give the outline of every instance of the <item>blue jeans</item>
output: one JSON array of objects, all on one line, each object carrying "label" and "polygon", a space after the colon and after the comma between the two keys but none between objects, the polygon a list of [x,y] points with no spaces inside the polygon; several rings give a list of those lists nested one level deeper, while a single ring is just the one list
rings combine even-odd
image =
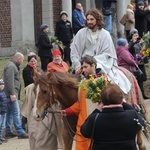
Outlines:
[{"label": "blue jeans", "polygon": [[105,28],[108,32],[111,32],[112,28],[112,16],[110,15],[108,16],[104,16]]},{"label": "blue jeans", "polygon": [[9,101],[7,105],[6,121],[6,132],[13,132],[12,127],[12,121],[13,123],[18,135],[24,134],[25,132],[22,128],[20,118],[20,110],[18,102],[18,100],[17,100],[13,102],[12,103],[9,97],[8,100]]},{"label": "blue jeans", "polygon": [[2,130],[4,127],[3,126],[5,121],[6,115],[7,114],[0,114],[0,137],[4,136],[2,134]]}]

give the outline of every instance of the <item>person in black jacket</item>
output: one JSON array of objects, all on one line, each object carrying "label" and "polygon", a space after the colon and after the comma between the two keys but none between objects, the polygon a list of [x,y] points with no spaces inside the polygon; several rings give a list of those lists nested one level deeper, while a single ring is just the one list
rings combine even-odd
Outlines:
[{"label": "person in black jacket", "polygon": [[146,7],[148,8],[145,10],[145,5],[143,1],[139,1],[136,6],[135,17],[135,28],[138,30],[139,34],[139,35],[142,39],[142,37],[145,32],[146,34],[148,29],[147,22],[147,17],[150,13],[150,7]]},{"label": "person in black jacket", "polygon": [[68,15],[66,11],[62,11],[60,14],[60,19],[56,24],[55,36],[59,39],[58,40],[62,42],[65,47],[64,50],[64,61],[66,62],[70,65],[71,65],[70,54],[70,44],[73,37],[73,33],[71,23],[69,20],[67,20]]},{"label": "person in black jacket", "polygon": [[[101,98],[103,106],[102,107],[102,111],[97,112],[97,113],[95,111],[89,116],[81,127],[81,133],[87,138],[91,138],[94,140],[92,150],[137,150],[137,147],[135,141],[136,134],[141,130],[142,126],[144,126],[144,121],[141,115],[138,113],[133,109],[128,107],[128,109],[124,110],[122,105],[123,101],[123,93],[119,86],[116,84],[107,84],[101,92]],[[98,112],[99,116],[95,122],[95,118],[97,114]],[[95,124],[95,128],[93,128],[93,124]],[[92,138],[92,132],[94,133]]]},{"label": "person in black jacket", "polygon": [[[28,54],[28,62],[26,66],[23,70],[22,74],[25,87],[27,87],[29,84],[34,83],[33,74],[34,76],[34,69],[38,68],[37,67],[37,57],[35,53],[32,52]],[[23,116],[22,117],[22,127],[25,131],[25,126],[27,122],[27,118]]]},{"label": "person in black jacket", "polygon": [[43,71],[46,71],[47,67],[47,64],[50,62],[52,62],[52,55],[51,50],[53,47],[48,36],[49,29],[47,24],[42,24],[40,27],[40,32],[41,30],[39,37],[37,45],[38,45],[38,54],[40,58],[41,63],[41,67]]},{"label": "person in black jacket", "polygon": [[138,83],[142,93],[144,99],[149,99],[149,97],[145,95],[144,87],[143,86],[143,82],[147,80],[146,70],[145,68],[144,59],[140,54],[139,56],[142,46],[143,41],[144,43],[143,39],[140,38],[138,32],[138,30],[134,28],[130,30],[130,31],[129,51],[133,56],[137,63],[139,68],[140,68],[143,73],[139,78],[137,78]]}]

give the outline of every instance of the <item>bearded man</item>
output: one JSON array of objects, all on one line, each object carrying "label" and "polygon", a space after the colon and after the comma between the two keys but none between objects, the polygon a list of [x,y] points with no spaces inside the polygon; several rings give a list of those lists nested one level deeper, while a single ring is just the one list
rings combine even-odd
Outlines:
[{"label": "bearded man", "polygon": [[113,83],[115,83],[120,86],[120,87],[126,95],[130,91],[131,85],[131,84],[124,74],[119,70],[118,69],[116,52],[110,33],[103,28],[104,26],[103,16],[97,9],[93,8],[86,13],[86,23],[87,27],[80,30],[76,35],[71,46],[71,56],[72,66],[75,71],[76,75],[82,73],[81,64],[80,62],[82,58],[86,55],[88,55],[92,56],[96,59],[97,63],[97,68],[101,68],[101,69],[103,73],[108,75],[108,80]]}]

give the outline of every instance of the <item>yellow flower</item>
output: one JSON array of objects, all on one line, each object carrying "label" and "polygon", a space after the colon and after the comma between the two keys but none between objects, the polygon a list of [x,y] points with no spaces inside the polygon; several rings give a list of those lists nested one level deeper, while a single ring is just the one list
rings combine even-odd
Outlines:
[{"label": "yellow flower", "polygon": [[103,75],[99,77],[94,79],[94,77],[93,76],[89,76],[91,77],[87,80],[84,80],[79,83],[79,87],[80,86],[82,90],[86,90],[87,91],[86,98],[90,99],[92,102],[97,103],[95,102],[100,102],[100,97],[101,91],[104,87],[106,85],[109,83],[106,75]]}]

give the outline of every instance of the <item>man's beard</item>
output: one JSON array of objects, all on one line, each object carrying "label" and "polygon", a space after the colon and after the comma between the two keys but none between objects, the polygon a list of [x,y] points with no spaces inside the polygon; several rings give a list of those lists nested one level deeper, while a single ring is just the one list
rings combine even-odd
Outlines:
[{"label": "man's beard", "polygon": [[97,24],[93,25],[94,24],[87,24],[88,28],[92,30],[96,28],[95,27],[97,26]]}]

